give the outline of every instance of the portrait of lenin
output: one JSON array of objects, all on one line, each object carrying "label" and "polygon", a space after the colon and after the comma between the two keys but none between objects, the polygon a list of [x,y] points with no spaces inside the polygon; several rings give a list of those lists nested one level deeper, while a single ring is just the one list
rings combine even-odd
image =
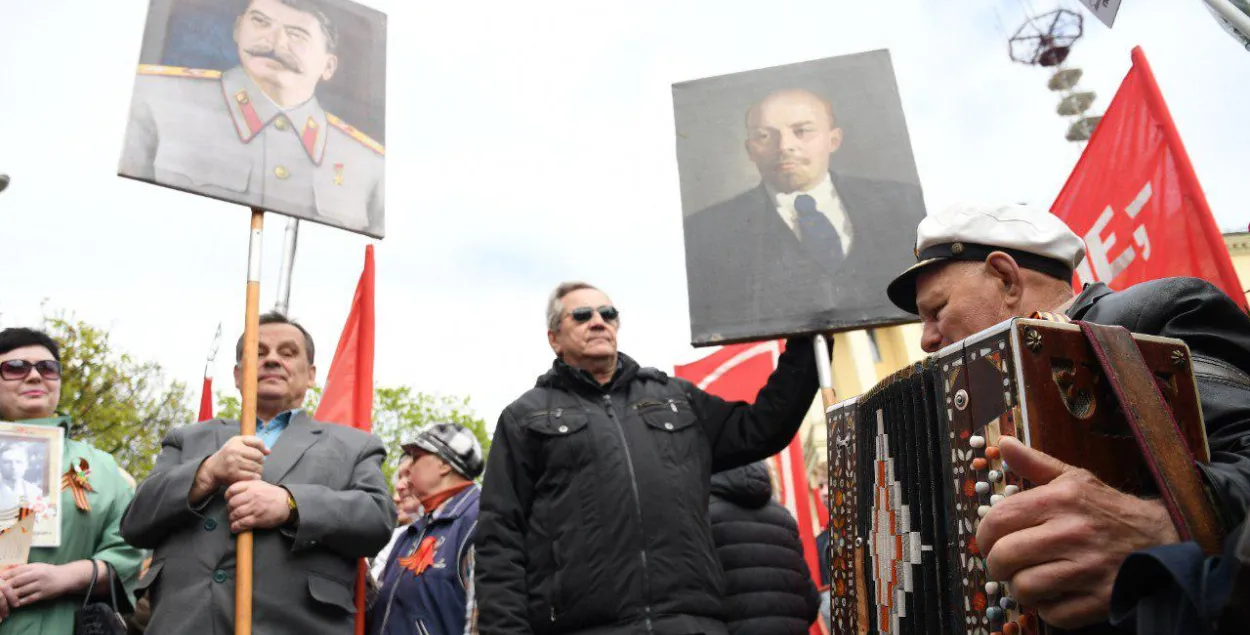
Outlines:
[{"label": "portrait of lenin", "polygon": [[692,338],[694,345],[734,342],[897,323],[910,319],[889,302],[884,291],[892,271],[913,261],[914,228],[924,214],[924,206],[888,53],[879,51],[684,83],[674,85]]}]

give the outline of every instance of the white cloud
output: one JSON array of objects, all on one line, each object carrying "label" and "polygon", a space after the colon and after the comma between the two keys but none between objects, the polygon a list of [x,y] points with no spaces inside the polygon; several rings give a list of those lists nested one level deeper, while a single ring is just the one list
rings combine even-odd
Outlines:
[{"label": "white cloud", "polygon": [[[1048,206],[1079,155],[1062,137],[1068,123],[1056,115],[1044,72],[1010,63],[998,22],[1014,30],[1025,3],[738,1],[722,2],[603,1],[419,3],[379,0],[368,3],[389,13],[388,123],[388,238],[378,246],[378,382],[471,397],[488,422],[544,370],[551,359],[543,331],[544,296],[562,278],[586,278],[606,288],[623,311],[622,348],[644,363],[666,368],[690,356],[670,85],[679,81],[885,47],[891,50],[929,209],[963,198],[1022,200]],[[93,3],[47,0],[9,7],[0,26],[0,56],[7,61],[0,85],[0,169],[14,176],[13,186],[0,197],[0,234],[7,264],[0,287],[0,324],[37,321],[42,300],[113,330],[116,343],[196,385],[215,324],[225,322],[226,345],[214,370],[218,387],[230,385],[229,352],[242,320],[247,216],[245,209],[114,177],[145,10],[144,3]],[[1199,2],[1127,1],[1112,31],[1090,18],[1071,59],[1087,71],[1082,84],[1099,93],[1095,109],[1105,109],[1128,66],[1131,46],[1143,44],[1222,227],[1245,227],[1247,217],[1239,186],[1250,135],[1243,113],[1250,94],[1250,56],[1222,31]],[[291,310],[318,338],[325,373],[354,289],[366,239],[317,226],[303,226]],[[284,218],[269,216],[262,307],[273,306]]]}]

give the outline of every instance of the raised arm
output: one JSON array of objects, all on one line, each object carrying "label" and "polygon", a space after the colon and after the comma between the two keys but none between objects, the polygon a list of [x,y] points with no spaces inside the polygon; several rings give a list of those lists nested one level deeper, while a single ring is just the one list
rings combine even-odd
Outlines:
[{"label": "raised arm", "polygon": [[716,472],[753,462],[775,454],[785,448],[797,432],[816,395],[818,383],[813,346],[807,338],[791,338],[774,371],[752,405],[742,401],[728,402],[687,383],[686,391],[695,413],[699,418],[712,445],[713,455],[712,471]]}]

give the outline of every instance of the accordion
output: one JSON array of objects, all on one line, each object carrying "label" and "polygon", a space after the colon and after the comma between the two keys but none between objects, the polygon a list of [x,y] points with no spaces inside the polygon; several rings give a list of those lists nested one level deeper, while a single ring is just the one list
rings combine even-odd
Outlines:
[{"label": "accordion", "polygon": [[[1156,461],[1130,416],[1140,415],[1135,405],[1126,413],[1121,385],[1123,365],[1111,369],[1089,329],[1114,329],[1120,343],[1141,352],[1135,367],[1138,387],[1154,385],[1173,415],[1187,451],[1173,444],[1165,452],[1198,482],[1194,462],[1208,462],[1207,444],[1188,348],[1179,340],[1127,333],[1124,329],[1016,318],[980,332],[886,378],[864,394],[829,407],[829,573],[832,629],[835,634],[1040,633],[1048,630],[1031,611],[1016,605],[1006,584],[987,579],[984,557],[974,542],[978,521],[996,502],[1029,486],[1002,464],[996,445],[1001,436],[1011,435],[1035,449],[1087,470],[1118,490],[1141,496],[1161,495]],[[1189,502],[1212,513],[1204,492]]]}]

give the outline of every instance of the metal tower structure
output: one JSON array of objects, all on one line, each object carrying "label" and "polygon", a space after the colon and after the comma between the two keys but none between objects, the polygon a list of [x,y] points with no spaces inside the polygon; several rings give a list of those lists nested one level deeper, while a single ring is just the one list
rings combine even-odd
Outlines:
[{"label": "metal tower structure", "polygon": [[1083,74],[1082,68],[1065,66],[1072,47],[1083,35],[1083,17],[1080,13],[1060,8],[1028,19],[1008,40],[1008,51],[1012,61],[1054,70],[1047,85],[1050,90],[1059,94],[1060,98],[1056,111],[1071,122],[1066,135],[1067,140],[1079,143],[1087,142],[1100,119],[1101,115],[1086,115],[1097,95],[1092,91],[1079,90],[1078,84]]}]

